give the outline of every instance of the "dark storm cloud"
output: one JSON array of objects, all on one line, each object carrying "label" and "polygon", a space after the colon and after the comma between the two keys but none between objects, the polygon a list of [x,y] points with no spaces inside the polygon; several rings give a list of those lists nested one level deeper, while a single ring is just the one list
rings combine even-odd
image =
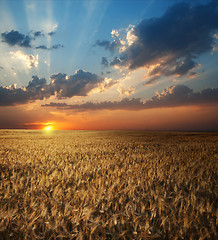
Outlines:
[{"label": "dark storm cloud", "polygon": [[[130,69],[136,69],[142,67],[148,67],[151,65],[159,63],[160,65],[153,69],[150,75],[161,74],[167,76],[175,74],[181,76],[186,74],[196,66],[195,58],[200,55],[208,51],[212,50],[214,38],[213,35],[218,29],[218,5],[216,0],[215,0],[205,5],[196,5],[192,7],[187,3],[178,3],[169,8],[163,16],[159,18],[145,19],[132,29],[131,34],[134,35],[135,39],[132,45],[127,46],[125,51],[122,52],[119,57],[115,58],[111,63],[111,65],[126,66]],[[111,42],[105,42],[102,46],[109,48]]]},{"label": "dark storm cloud", "polygon": [[[1,34],[2,40],[4,42],[11,46],[18,46],[28,48],[32,48],[46,50],[51,50],[58,49],[63,47],[64,46],[60,44],[56,44],[51,47],[47,47],[44,45],[42,45],[35,47],[32,46],[32,41],[39,37],[45,37],[45,34],[41,31],[39,31],[31,32],[31,35],[25,35],[17,31],[13,30],[9,31],[11,32],[7,32],[7,31]],[[49,36],[53,36],[55,33],[56,32],[52,32],[48,33]]]},{"label": "dark storm cloud", "polygon": [[50,50],[56,49],[54,50],[61,48],[65,47],[64,46],[60,44],[56,44],[51,47],[50,48],[44,45],[42,45],[35,47],[35,49]]},{"label": "dark storm cloud", "polygon": [[17,31],[12,30],[9,32],[5,32],[1,34],[1,36],[3,40],[4,43],[5,41],[8,45],[13,46],[17,45],[18,46],[30,48],[31,46],[30,41],[31,43],[31,39],[32,40],[30,36],[26,35],[23,34]]},{"label": "dark storm cloud", "polygon": [[108,61],[106,57],[102,57],[101,64],[105,66],[108,66]]},{"label": "dark storm cloud", "polygon": [[41,100],[45,98],[48,98],[54,95],[59,99],[65,98],[69,98],[75,96],[86,96],[93,88],[97,87],[99,82],[103,81],[103,79],[94,74],[82,70],[78,70],[74,75],[66,76],[68,75],[61,73],[51,75],[51,82],[47,85],[45,78],[38,78],[38,76],[33,76],[31,81],[28,84],[26,88],[16,88],[16,84],[9,87],[0,87],[0,106],[8,106],[28,103],[30,101]]},{"label": "dark storm cloud", "polygon": [[83,104],[77,105],[71,105],[64,103],[56,103],[52,102],[49,104],[42,105],[42,107],[53,107],[61,109],[69,109],[81,111],[94,110],[133,110],[133,111],[146,109],[166,107],[190,106],[193,105],[209,105],[218,104],[218,89],[213,89],[211,88],[205,89],[200,92],[193,92],[193,90],[186,86],[182,85],[177,85],[164,90],[161,94],[156,95],[145,102],[142,102],[140,98],[135,98],[131,99],[125,98],[120,101],[113,101],[115,102],[107,101],[96,103],[88,102]]}]

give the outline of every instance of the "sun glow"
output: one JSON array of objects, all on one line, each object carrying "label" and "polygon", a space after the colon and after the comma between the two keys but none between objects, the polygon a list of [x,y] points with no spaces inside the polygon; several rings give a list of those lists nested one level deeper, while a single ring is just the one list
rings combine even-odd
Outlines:
[{"label": "sun glow", "polygon": [[51,126],[46,126],[46,128],[45,126],[43,130],[48,131],[54,130],[53,129],[53,127]]}]

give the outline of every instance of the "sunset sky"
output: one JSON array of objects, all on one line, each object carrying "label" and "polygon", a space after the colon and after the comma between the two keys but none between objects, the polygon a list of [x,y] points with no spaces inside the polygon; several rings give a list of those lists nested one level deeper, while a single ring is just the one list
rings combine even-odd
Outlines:
[{"label": "sunset sky", "polygon": [[99,130],[118,129],[194,131],[218,131],[218,1],[196,0],[190,1],[176,0],[40,0],[0,0],[0,128],[9,129],[41,129],[50,125],[54,129],[88,129]]}]

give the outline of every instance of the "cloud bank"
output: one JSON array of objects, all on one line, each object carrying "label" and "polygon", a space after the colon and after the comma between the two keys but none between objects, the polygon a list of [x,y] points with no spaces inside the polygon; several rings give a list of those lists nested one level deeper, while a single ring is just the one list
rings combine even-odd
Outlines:
[{"label": "cloud bank", "polygon": [[86,72],[82,70],[78,70],[74,75],[67,76],[67,75],[63,73],[53,74],[50,78],[51,82],[47,85],[45,78],[38,78],[37,76],[33,76],[31,81],[28,84],[26,88],[16,88],[16,85],[12,85],[8,87],[0,87],[0,106],[8,106],[28,103],[30,101],[41,100],[45,98],[46,99],[52,96],[56,96],[58,99],[69,98],[75,96],[85,96],[93,89],[97,87],[99,83],[100,83],[104,80],[96,75],[89,72]]},{"label": "cloud bank", "polygon": [[184,106],[199,105],[209,105],[218,104],[218,88],[214,89],[210,88],[205,89],[200,92],[193,92],[193,90],[188,87],[184,85],[176,85],[178,86],[173,86],[164,90],[162,93],[158,93],[153,97],[144,102],[139,98],[135,98],[131,99],[125,98],[120,101],[104,101],[99,103],[95,103],[89,102],[83,104],[77,105],[79,104],[72,105],[64,103],[58,103],[52,102],[49,104],[42,105],[42,107],[54,107],[60,109],[68,109],[81,111],[98,110],[130,110],[135,111],[139,110],[155,108],[172,107]]},{"label": "cloud bank", "polygon": [[164,15],[158,18],[145,19],[135,26],[129,26],[124,36],[117,40],[121,34],[116,30],[112,31],[116,39],[111,42],[109,41],[97,41],[96,45],[103,47],[108,50],[113,51],[118,48],[120,53],[110,64],[113,66],[122,67],[126,67],[131,70],[143,67],[147,68],[148,71],[147,78],[157,79],[161,76],[171,76],[169,75],[183,76],[187,74],[193,74],[193,70],[197,66],[196,57],[208,51],[213,51],[214,42],[216,38],[216,34],[218,30],[218,5],[216,0],[204,5],[199,4],[192,7],[187,3],[182,2],[174,5],[168,9]]}]

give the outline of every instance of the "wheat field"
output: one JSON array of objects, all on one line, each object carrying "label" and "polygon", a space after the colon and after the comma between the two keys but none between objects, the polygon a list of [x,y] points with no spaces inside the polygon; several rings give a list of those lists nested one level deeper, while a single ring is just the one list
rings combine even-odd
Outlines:
[{"label": "wheat field", "polygon": [[217,196],[218,133],[178,133],[130,131],[55,131],[48,133],[37,130],[0,130],[0,239],[162,239],[217,239],[218,213],[216,204]]}]

